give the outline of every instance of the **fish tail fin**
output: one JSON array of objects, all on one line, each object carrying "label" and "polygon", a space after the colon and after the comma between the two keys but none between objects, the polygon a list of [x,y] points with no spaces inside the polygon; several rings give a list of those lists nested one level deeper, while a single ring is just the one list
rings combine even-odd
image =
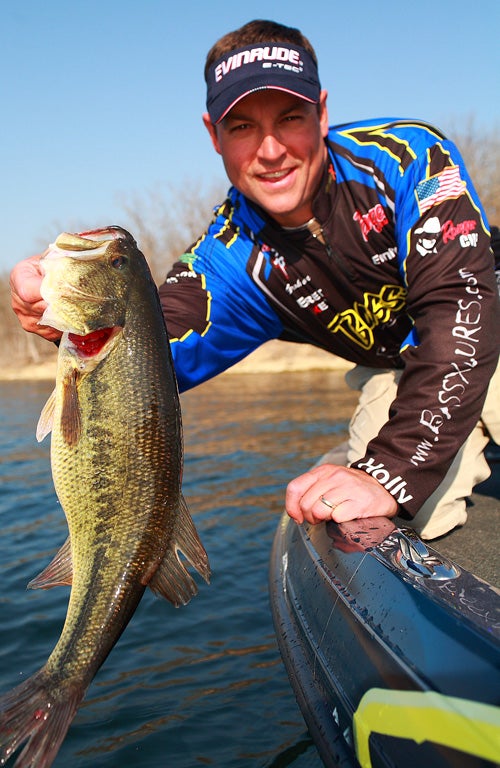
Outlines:
[{"label": "fish tail fin", "polygon": [[155,593],[164,597],[177,607],[188,603],[193,596],[197,594],[198,589],[194,580],[179,557],[178,552],[182,553],[208,584],[210,577],[210,568],[207,554],[199,537],[184,498],[181,496],[179,511],[173,533],[171,543],[159,567],[148,584]]},{"label": "fish tail fin", "polygon": [[0,765],[4,765],[15,752],[20,750],[14,768],[49,768],[55,758],[83,696],[80,688],[59,688],[55,695],[47,686],[48,675],[43,668],[34,675],[0,698]]}]

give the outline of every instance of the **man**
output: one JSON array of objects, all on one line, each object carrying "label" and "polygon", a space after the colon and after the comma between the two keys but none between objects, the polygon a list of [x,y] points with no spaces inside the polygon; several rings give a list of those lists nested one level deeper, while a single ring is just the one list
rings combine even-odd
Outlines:
[{"label": "man", "polygon": [[[181,391],[192,387],[224,370],[273,337],[312,343],[357,364],[347,376],[351,386],[361,390],[360,402],[350,427],[349,466],[323,465],[293,480],[287,488],[286,510],[298,522],[343,521],[370,516],[403,516],[426,538],[440,536],[466,520],[465,500],[475,484],[490,474],[482,452],[490,436],[499,439],[497,375],[491,385],[487,412],[482,407],[498,360],[498,300],[488,228],[482,208],[457,149],[433,127],[415,121],[375,120],[328,129],[327,92],[321,89],[314,49],[298,30],[266,21],[255,21],[221,38],[209,52],[206,65],[207,107],[203,120],[233,186],[206,232],[173,267],[160,291]],[[13,306],[24,327],[54,341],[58,333],[35,325],[45,307],[39,295],[40,276],[37,258],[21,263],[12,275]]]}]

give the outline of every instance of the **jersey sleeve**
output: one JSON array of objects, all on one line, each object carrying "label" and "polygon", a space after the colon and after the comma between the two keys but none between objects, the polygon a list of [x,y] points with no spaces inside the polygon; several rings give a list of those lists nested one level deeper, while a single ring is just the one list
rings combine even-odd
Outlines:
[{"label": "jersey sleeve", "polygon": [[220,373],[244,358],[264,342],[279,336],[282,329],[280,320],[246,272],[246,263],[255,244],[237,230],[230,235],[216,219],[205,235],[173,266],[160,290],[160,297],[169,335],[177,378],[180,391],[187,390]]},{"label": "jersey sleeve", "polygon": [[404,371],[386,423],[376,438],[369,443],[365,457],[352,465],[373,475],[394,495],[404,515],[413,516],[443,479],[457,452],[479,420],[489,381],[496,367],[499,348],[499,307],[488,228],[480,202],[457,149],[451,142],[439,140],[420,151],[397,185],[395,224],[402,279],[407,289],[407,309],[414,323],[414,332],[402,350]]}]

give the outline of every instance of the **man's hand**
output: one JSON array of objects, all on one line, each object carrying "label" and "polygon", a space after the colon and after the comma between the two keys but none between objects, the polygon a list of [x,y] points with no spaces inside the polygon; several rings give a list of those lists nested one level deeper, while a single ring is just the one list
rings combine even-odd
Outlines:
[{"label": "man's hand", "polygon": [[47,305],[40,295],[40,287],[43,276],[40,266],[40,256],[33,256],[17,264],[12,271],[10,276],[11,298],[12,307],[17,316],[24,330],[37,334],[50,341],[55,341],[61,337],[61,332],[48,326],[43,326],[38,324]]},{"label": "man's hand", "polygon": [[325,464],[314,468],[290,482],[286,492],[286,510],[290,517],[298,523],[307,522],[314,524],[328,520],[333,520],[338,523],[366,517],[394,517],[397,512],[397,503],[393,496],[376,480],[361,470],[330,464]]}]

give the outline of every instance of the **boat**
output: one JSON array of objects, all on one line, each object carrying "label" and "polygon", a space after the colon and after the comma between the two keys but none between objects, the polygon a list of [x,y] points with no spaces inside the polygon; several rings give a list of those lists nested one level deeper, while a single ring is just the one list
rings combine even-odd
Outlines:
[{"label": "boat", "polygon": [[[283,513],[274,538],[270,562],[270,603],[280,652],[302,715],[324,765],[328,768],[422,768],[500,766],[500,592],[496,586],[450,557],[446,550],[453,552],[452,535],[430,543],[422,541],[410,527],[398,527],[388,518],[371,518],[340,524],[298,525]],[[498,504],[500,485],[498,454],[492,459],[493,479],[485,496],[474,492],[474,505],[489,507],[492,532],[489,543],[498,542]],[[464,560],[481,544],[479,538],[464,547]],[[498,573],[498,560],[495,545],[491,572]],[[328,454],[320,461],[333,460]]]}]

